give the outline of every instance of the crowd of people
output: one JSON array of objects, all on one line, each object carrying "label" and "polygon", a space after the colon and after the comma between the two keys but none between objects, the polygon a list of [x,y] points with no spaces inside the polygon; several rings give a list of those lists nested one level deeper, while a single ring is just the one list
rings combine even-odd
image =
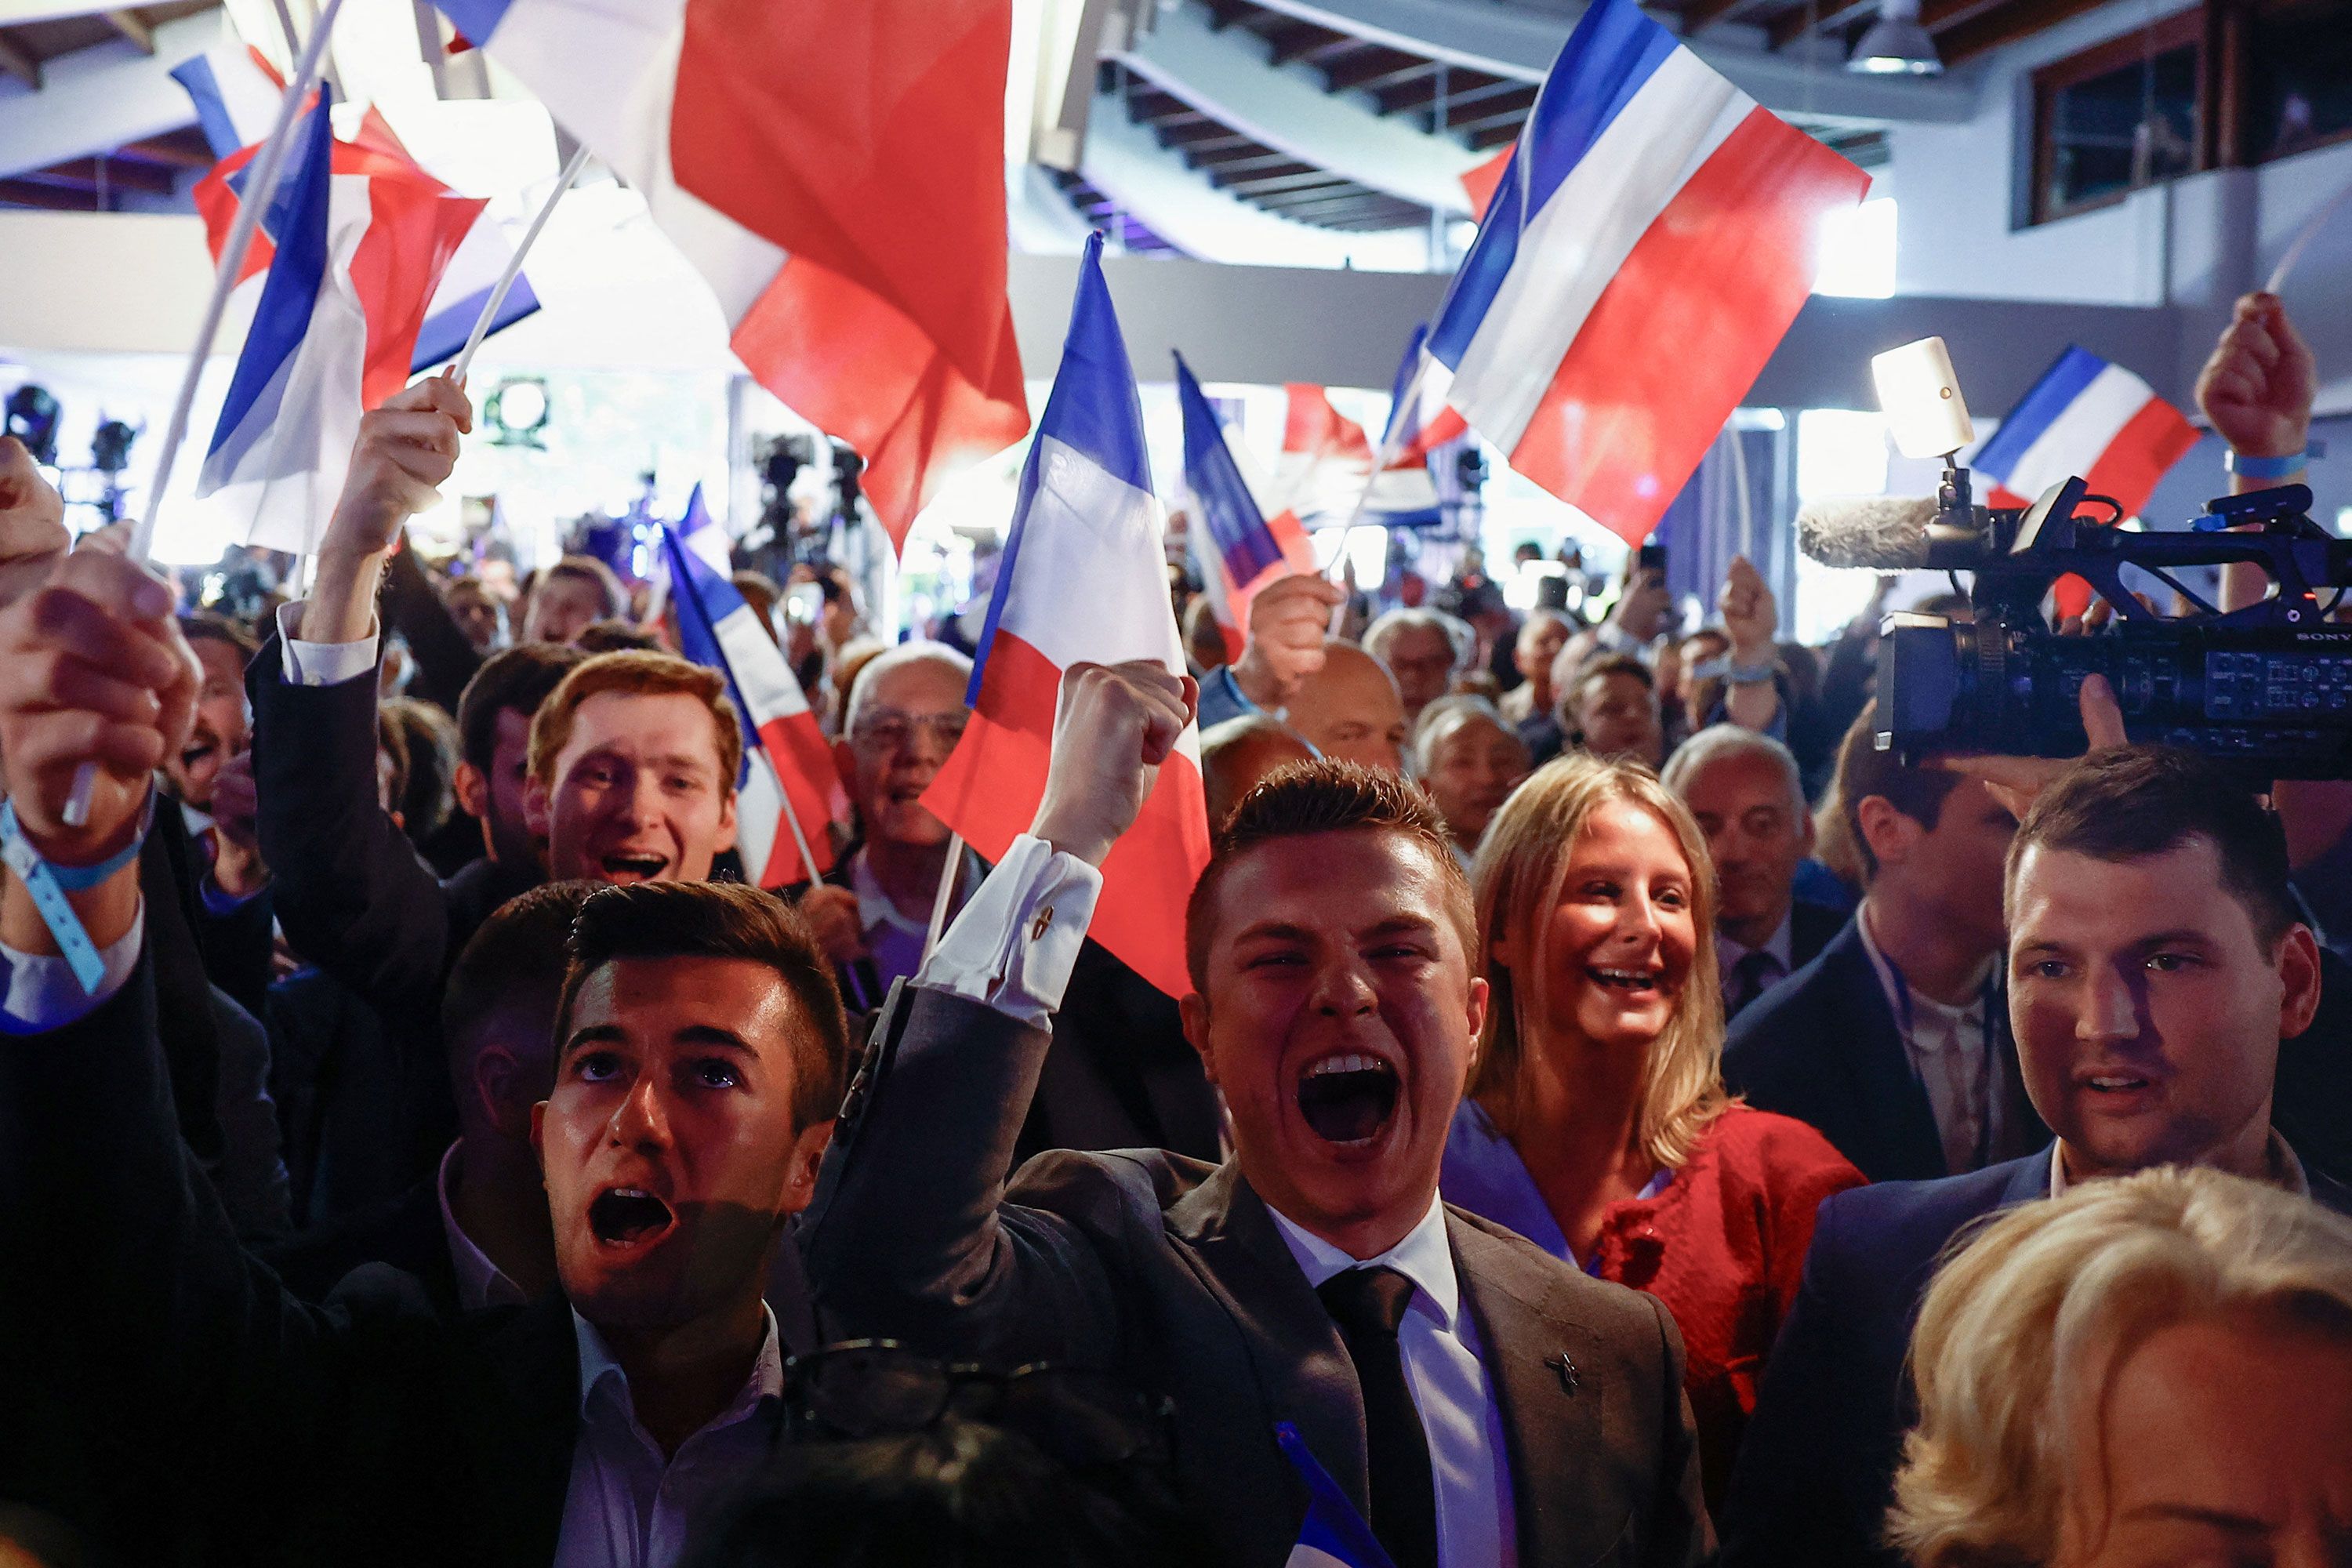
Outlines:
[{"label": "crowd of people", "polygon": [[[1076,665],[1066,673],[1045,795],[1029,832],[987,865],[922,804],[967,724],[971,656],[948,638],[873,637],[846,579],[818,573],[819,615],[782,616],[783,588],[739,574],[824,723],[852,826],[820,883],[757,889],[736,854],[743,727],[726,689],[603,563],[569,556],[518,584],[446,575],[402,547],[471,428],[463,390],[428,378],[368,416],[308,590],[245,623],[190,608],[106,532],[69,547],[56,495],[16,443],[0,441],[0,1219],[12,1237],[0,1330],[0,1563],[1282,1564],[1321,1484],[1354,1506],[1395,1568],[1699,1563],[2020,1565],[2352,1563],[2352,984],[2324,921],[2331,787],[2259,797],[2210,761],[2127,741],[2116,693],[2085,682],[2084,758],[1905,758],[1872,743],[1877,605],[1823,649],[1787,642],[1761,575],[1735,562],[1706,626],[1675,627],[1659,570],[1636,559],[1597,620],[1553,606],[1512,618],[1476,574],[1337,637],[1347,589],[1302,574],[1257,593],[1238,653],[1194,636],[1192,667]],[[1188,994],[1170,997],[1088,936],[1107,856],[1195,724],[1214,847],[1182,913]],[[2315,378],[2275,300],[2243,301],[2200,388],[2209,417],[2242,451],[2300,452]]]}]

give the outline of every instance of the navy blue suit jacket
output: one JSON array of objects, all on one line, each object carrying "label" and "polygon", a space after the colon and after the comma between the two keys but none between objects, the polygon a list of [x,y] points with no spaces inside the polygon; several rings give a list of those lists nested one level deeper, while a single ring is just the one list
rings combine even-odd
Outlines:
[{"label": "navy blue suit jacket", "polygon": [[[1873,1182],[1935,1179],[1950,1174],[1927,1096],[1915,1075],[1896,1021],[1863,942],[1857,918],[1847,921],[1817,956],[1740,1012],[1727,1031],[1723,1067],[1727,1085],[1756,1107],[1790,1116],[1816,1128]],[[2021,1091],[2005,1005],[1997,999],[1992,1021],[2007,1125],[2029,1145],[2045,1141],[2048,1132]]]},{"label": "navy blue suit jacket", "polygon": [[[1720,1523],[1724,1564],[1830,1568],[1863,1564],[1898,1566],[1901,1557],[1878,1546],[1904,1435],[1916,1420],[1916,1407],[1905,1363],[1917,1310],[1937,1266],[1974,1223],[2011,1205],[2047,1197],[2052,1155],[2048,1146],[2035,1153],[1956,1178],[1868,1186],[1836,1194],[1821,1205],[1798,1296],[1776,1341],[1733,1474]],[[2315,1199],[2339,1212],[2352,1212],[2352,1194],[2306,1164]]]}]

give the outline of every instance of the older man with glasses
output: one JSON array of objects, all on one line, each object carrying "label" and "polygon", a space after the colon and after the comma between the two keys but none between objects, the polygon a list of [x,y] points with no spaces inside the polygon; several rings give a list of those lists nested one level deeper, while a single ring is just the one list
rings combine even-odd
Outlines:
[{"label": "older man with glasses", "polygon": [[[917,641],[893,647],[861,669],[847,699],[835,761],[856,809],[859,839],[822,885],[799,894],[798,906],[836,968],[845,1004],[853,1013],[879,1009],[893,984],[919,971],[952,835],[920,800],[968,723],[969,659],[945,644]],[[1184,1041],[1175,1002],[1095,942],[1087,942],[1055,1034],[1055,1047],[1019,1149],[1022,1157],[1045,1148],[1175,1147],[1213,1158],[1218,1147],[1216,1104],[1194,1054]],[[967,847],[946,912],[951,918],[978,887],[988,868]]]}]

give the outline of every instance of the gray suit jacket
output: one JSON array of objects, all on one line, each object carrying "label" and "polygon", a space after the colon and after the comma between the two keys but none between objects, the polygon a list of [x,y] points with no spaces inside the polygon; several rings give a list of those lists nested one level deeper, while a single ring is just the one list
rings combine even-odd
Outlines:
[{"label": "gray suit jacket", "polygon": [[[1295,1543],[1307,1497],[1273,1438],[1276,1422],[1288,1419],[1367,1514],[1365,1418],[1353,1370],[1335,1327],[1242,1172],[1156,1151],[1042,1154],[1003,1181],[1049,1036],[945,994],[901,984],[884,1010],[838,1125],[817,1195],[800,1233],[820,1314],[829,1333],[896,1337],[941,1355],[1006,1364],[1043,1360],[1113,1371],[1175,1401],[1177,1480],[1187,1503],[1234,1568],[1281,1564]],[[1449,1208],[1449,1238],[1507,1436],[1519,1562],[1526,1568],[1696,1563],[1711,1554],[1676,1327],[1654,1298],[1591,1279],[1499,1227]]]}]

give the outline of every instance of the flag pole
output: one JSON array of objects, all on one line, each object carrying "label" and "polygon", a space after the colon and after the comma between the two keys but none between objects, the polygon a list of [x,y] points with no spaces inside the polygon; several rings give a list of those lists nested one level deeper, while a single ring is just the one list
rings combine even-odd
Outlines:
[{"label": "flag pole", "polygon": [[2352,198],[2352,182],[2347,184],[2318,210],[2298,233],[2280,259],[2265,284],[2265,291],[2274,295],[2282,293],[2286,281],[2310,242],[2346,203]]},{"label": "flag pole", "polygon": [[952,833],[948,843],[947,853],[928,927],[923,952],[924,961],[928,962],[941,939],[965,848],[964,841],[960,833]]},{"label": "flag pole", "polygon": [[782,815],[789,829],[810,886],[814,888],[822,884],[823,879],[814,861],[811,845],[799,820],[789,793],[777,773],[772,762],[761,749],[759,758],[761,765],[767,767],[776,786]]},{"label": "flag pole", "polygon": [[[167,422],[145,507],[133,525],[126,552],[131,560],[145,563],[152,556],[156,514],[185,438],[197,387],[261,216],[275,195],[304,97],[315,87],[324,62],[326,45],[343,0],[328,0],[296,65],[269,137],[257,161],[221,253],[213,289]],[[69,826],[86,824],[97,775],[97,763],[86,761],[78,768],[62,817]]]},{"label": "flag pole", "polygon": [[586,163],[590,151],[584,144],[577,148],[562,171],[553,188],[533,217],[489,296],[448,376],[453,383],[463,384],[476,353],[520,272],[523,258],[536,240],[561,198],[573,184]]}]

